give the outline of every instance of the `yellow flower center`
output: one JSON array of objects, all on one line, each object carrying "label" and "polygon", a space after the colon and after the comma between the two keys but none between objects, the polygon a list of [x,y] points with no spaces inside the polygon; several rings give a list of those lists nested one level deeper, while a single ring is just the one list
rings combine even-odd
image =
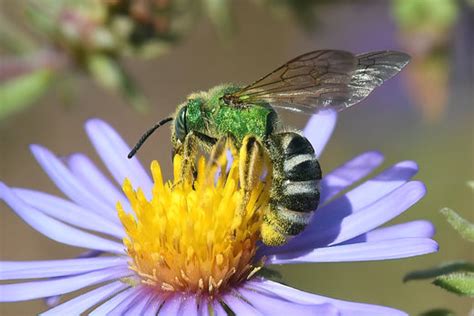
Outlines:
[{"label": "yellow flower center", "polygon": [[269,199],[268,184],[260,182],[245,195],[239,183],[239,161],[235,158],[228,173],[219,171],[226,169],[225,157],[215,166],[208,165],[203,157],[199,160],[197,166],[197,177],[187,176],[181,179],[182,158],[176,154],[174,161],[174,182],[163,183],[161,168],[156,160],[152,162],[151,167],[154,183],[151,200],[148,200],[140,189],[135,191],[127,178],[123,185],[123,189],[131,204],[134,214],[126,213],[119,202],[117,206],[119,216],[128,236],[123,240],[131,259],[130,268],[135,271],[143,283],[160,291],[171,292],[186,292],[214,296],[247,279],[260,268],[260,263],[253,262],[260,234],[260,230]]}]

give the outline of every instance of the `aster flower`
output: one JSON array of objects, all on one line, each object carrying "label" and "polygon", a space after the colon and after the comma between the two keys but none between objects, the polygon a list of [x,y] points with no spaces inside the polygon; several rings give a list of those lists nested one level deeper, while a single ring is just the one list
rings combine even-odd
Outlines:
[{"label": "aster flower", "polygon": [[[0,262],[0,279],[11,283],[0,284],[0,301],[10,302],[52,297],[95,286],[86,292],[47,311],[42,315],[65,315],[89,312],[93,315],[226,315],[231,311],[237,315],[399,315],[406,313],[387,307],[344,301],[303,292],[259,276],[258,271],[261,267],[274,264],[290,264],[306,262],[341,262],[394,259],[426,254],[437,250],[437,243],[431,239],[435,231],[431,223],[421,220],[379,228],[384,224],[402,213],[424,196],[425,188],[421,182],[409,180],[417,173],[417,165],[411,161],[400,162],[353,188],[347,190],[379,166],[384,158],[377,152],[363,153],[325,175],[323,179],[321,204],[305,231],[283,246],[271,248],[258,242],[262,211],[269,205],[264,183],[253,189],[243,212],[238,210],[243,197],[238,187],[238,162],[231,163],[230,171],[216,176],[217,171],[200,159],[196,183],[163,183],[160,166],[156,161],[151,164],[151,178],[136,158],[126,159],[130,149],[113,128],[101,120],[95,119],[86,122],[86,131],[99,156],[125,194],[97,168],[87,156],[77,153],[61,160],[44,147],[34,145],[30,148],[37,161],[67,199],[29,189],[9,187],[0,182],[0,198],[27,223],[49,238],[68,245],[90,250],[76,259],[19,262],[7,261]],[[313,116],[304,132],[319,154],[323,151],[336,122],[336,114],[331,111]],[[174,173],[179,175],[180,159],[179,155],[174,161]]]}]

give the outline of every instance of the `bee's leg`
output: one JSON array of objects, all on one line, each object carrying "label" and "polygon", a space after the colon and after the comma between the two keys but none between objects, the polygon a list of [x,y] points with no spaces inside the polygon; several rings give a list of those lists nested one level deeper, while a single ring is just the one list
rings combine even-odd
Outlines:
[{"label": "bee's leg", "polygon": [[230,149],[233,157],[237,157],[237,150],[235,146],[236,142],[236,138],[231,134],[227,134],[227,135],[222,137],[216,141],[212,147],[209,159],[209,165],[216,166],[223,165],[224,163],[223,159],[227,158],[226,157],[226,149]]},{"label": "bee's leg", "polygon": [[199,140],[200,143],[205,149],[210,150],[208,149],[215,145],[217,141],[216,139],[201,133],[194,131],[191,132],[195,138]]},{"label": "bee's leg", "polygon": [[176,185],[182,182],[185,178],[192,177],[194,180],[194,157],[196,156],[197,150],[196,138],[194,132],[192,131],[186,135],[182,144],[176,148],[174,154],[179,154],[182,158],[182,163],[181,167],[179,180],[174,184]]},{"label": "bee's leg", "polygon": [[239,175],[241,186],[244,191],[245,197],[247,199],[249,198],[249,194],[254,187],[260,182],[265,168],[270,169],[267,153],[264,147],[256,137],[252,136],[246,136],[242,143],[239,154]]},{"label": "bee's leg", "polygon": [[199,132],[191,131],[185,138],[183,144],[177,144],[175,140],[173,143],[173,147],[171,153],[171,157],[173,160],[174,155],[179,154],[183,156],[188,155],[192,152],[191,146],[195,146],[194,153],[198,150],[195,145],[197,139],[204,148],[204,149],[209,150],[216,143],[216,139],[208,136]]},{"label": "bee's leg", "polygon": [[194,159],[196,155],[197,151],[197,141],[204,145],[203,146],[207,147],[211,147],[215,144],[216,140],[215,139],[201,133],[193,131],[190,131],[186,136],[182,144],[175,149],[173,154],[180,154],[183,160],[182,164],[180,180],[181,181],[187,176],[191,175],[194,176]]}]

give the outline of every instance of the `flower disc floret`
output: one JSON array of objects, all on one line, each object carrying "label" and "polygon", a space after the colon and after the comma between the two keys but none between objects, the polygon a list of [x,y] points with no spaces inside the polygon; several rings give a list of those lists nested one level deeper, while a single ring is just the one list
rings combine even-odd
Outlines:
[{"label": "flower disc floret", "polygon": [[157,161],[152,162],[151,167],[154,183],[151,199],[147,199],[141,190],[133,190],[131,181],[125,180],[123,188],[134,212],[128,214],[119,203],[117,207],[119,216],[128,236],[123,240],[131,259],[130,268],[136,272],[143,283],[160,291],[171,292],[187,292],[213,296],[226,290],[247,279],[260,266],[252,261],[256,252],[257,242],[260,238],[260,229],[269,198],[268,190],[263,182],[259,183],[246,194],[239,184],[239,166],[237,158],[232,163],[228,172],[220,172],[226,169],[226,161],[221,161],[217,166],[206,163],[204,158],[199,159],[197,166],[197,177],[195,181],[192,175],[182,176],[182,159],[178,154],[174,160],[175,182],[163,183],[162,172]]}]

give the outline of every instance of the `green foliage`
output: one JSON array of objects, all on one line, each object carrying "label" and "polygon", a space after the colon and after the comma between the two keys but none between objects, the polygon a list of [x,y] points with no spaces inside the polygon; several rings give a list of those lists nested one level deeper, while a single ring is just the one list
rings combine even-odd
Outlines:
[{"label": "green foliage", "polygon": [[474,181],[468,181],[467,184],[473,191],[474,189]]},{"label": "green foliage", "polygon": [[0,107],[0,121],[12,114],[21,110],[34,103],[38,98],[44,94],[51,84],[53,75],[51,71],[43,69],[31,73],[14,78],[0,84],[0,98],[1,102]]},{"label": "green foliage", "polygon": [[420,316],[455,316],[455,313],[450,310],[441,308],[439,309],[434,309],[421,313]]},{"label": "green foliage", "polygon": [[98,54],[91,56],[87,59],[87,63],[88,69],[95,79],[106,88],[114,90],[120,88],[124,81],[122,72],[119,65],[113,60],[107,56]]},{"label": "green foliage", "polygon": [[453,210],[448,208],[443,208],[440,212],[446,217],[448,221],[455,230],[465,239],[471,242],[474,242],[474,225],[463,218],[459,215]]},{"label": "green foliage", "polygon": [[271,269],[267,267],[263,267],[255,274],[265,279],[272,280],[284,284],[280,281],[282,280],[282,276],[281,272],[277,271],[278,270]]},{"label": "green foliage", "polygon": [[432,283],[446,290],[459,295],[463,296],[467,296],[474,297],[474,272],[463,272],[461,273],[452,273],[447,275],[443,275],[436,278]]},{"label": "green foliage", "polygon": [[254,2],[261,4],[276,17],[286,19],[291,18],[306,31],[311,33],[318,24],[318,21],[316,13],[322,6],[336,3],[336,0],[300,0],[296,1],[292,0],[254,0]]},{"label": "green foliage", "polygon": [[[464,261],[456,261],[454,262],[447,263],[428,269],[410,272],[404,278],[404,282],[415,280],[420,280],[434,278],[433,284],[453,293],[463,296],[474,296],[474,264]],[[439,314],[433,314],[434,316]]]},{"label": "green foliage", "polygon": [[[428,269],[416,271],[407,274],[404,278],[404,282],[415,280],[420,280],[434,278],[433,284],[438,286],[453,293],[464,296],[474,296],[474,264],[464,261],[456,261],[454,262],[446,263],[439,266]],[[432,315],[438,315],[437,313]]]},{"label": "green foliage", "polygon": [[420,28],[431,28],[444,29],[453,25],[457,18],[459,10],[457,0],[393,0],[393,13],[399,25],[403,28],[409,30]]},{"label": "green foliage", "polygon": [[457,272],[474,272],[474,264],[464,261],[455,261],[453,262],[445,263],[438,266],[423,270],[415,271],[409,273],[405,275],[403,281],[406,282],[414,280],[420,280],[433,278]]},{"label": "green foliage", "polygon": [[[405,275],[404,282],[415,280],[420,280],[434,278],[433,284],[460,296],[465,296],[474,297],[474,264],[466,261],[452,261],[454,262],[445,263],[432,268],[411,272]],[[448,208],[443,208],[440,211],[455,230],[465,239],[474,243],[474,225],[463,218],[454,211]],[[434,309],[421,314],[421,316],[442,316],[455,315],[450,310],[444,309]],[[474,189],[474,181],[469,181],[467,184]]]},{"label": "green foliage", "polygon": [[[416,271],[407,274],[404,278],[404,282],[415,280],[420,280],[432,278],[435,278],[432,283],[452,293],[462,296],[474,297],[474,264],[464,261],[455,261],[453,262],[447,263],[428,269]],[[456,315],[452,311],[442,308],[434,309],[421,313],[420,316],[452,316]]]},{"label": "green foliage", "polygon": [[20,55],[28,51],[31,51],[35,49],[35,45],[32,39],[22,32],[15,24],[8,20],[2,12],[0,12],[0,50],[2,49],[9,53],[14,54]]},{"label": "green foliage", "polygon": [[122,94],[133,107],[139,111],[143,111],[147,109],[147,103],[145,98],[137,88],[134,83],[124,70],[120,64],[115,60],[106,55],[100,54],[91,55],[87,60],[87,68],[94,78],[104,87],[114,92]]},{"label": "green foliage", "polygon": [[231,1],[227,0],[204,0],[205,9],[209,18],[214,25],[217,32],[219,36],[222,40],[225,40],[232,36],[234,32],[234,25],[232,17],[232,12]]}]

